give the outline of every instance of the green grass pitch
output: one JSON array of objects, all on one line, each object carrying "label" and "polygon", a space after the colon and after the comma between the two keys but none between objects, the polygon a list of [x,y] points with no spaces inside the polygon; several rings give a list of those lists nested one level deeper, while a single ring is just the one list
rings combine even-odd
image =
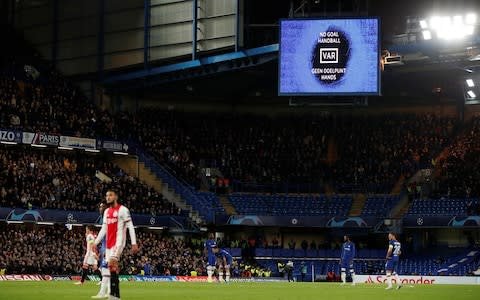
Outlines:
[{"label": "green grass pitch", "polygon": [[[227,284],[209,283],[185,283],[175,282],[171,283],[161,282],[148,283],[136,282],[121,282],[121,300],[159,299],[174,300],[178,299],[193,300],[245,300],[249,299],[262,300],[302,300],[306,299],[357,300],[394,300],[398,299],[427,300],[436,300],[445,299],[452,300],[477,299],[480,294],[480,286],[442,285],[418,286],[406,286],[399,290],[384,290],[385,285],[371,285],[359,284],[355,287],[329,283],[288,283],[252,282],[244,283],[234,282]],[[97,293],[100,288],[92,282],[88,282],[82,286],[76,286],[71,282],[12,282],[0,281],[0,300],[28,300],[32,299],[39,300],[86,300]]]}]

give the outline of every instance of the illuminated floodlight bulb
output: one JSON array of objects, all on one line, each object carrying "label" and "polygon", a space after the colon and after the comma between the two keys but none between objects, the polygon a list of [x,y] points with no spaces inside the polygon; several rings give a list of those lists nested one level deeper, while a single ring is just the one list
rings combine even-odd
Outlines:
[{"label": "illuminated floodlight bulb", "polygon": [[443,28],[450,27],[452,22],[451,17],[449,16],[443,16],[441,19],[441,25]]},{"label": "illuminated floodlight bulb", "polygon": [[467,13],[465,20],[466,18],[466,24],[471,25],[475,25],[477,20],[477,15],[473,13],[469,13],[468,15]]},{"label": "illuminated floodlight bulb", "polygon": [[473,99],[476,98],[476,94],[471,90],[470,89],[467,93],[469,97]]},{"label": "illuminated floodlight bulb", "polygon": [[428,28],[428,24],[426,20],[420,20],[420,26],[422,29],[426,29]]},{"label": "illuminated floodlight bulb", "polygon": [[474,26],[472,25],[468,25],[464,27],[464,32],[465,30],[466,35],[473,35],[474,31]]},{"label": "illuminated floodlight bulb", "polygon": [[432,37],[431,32],[428,30],[422,32],[424,40],[430,40]]},{"label": "illuminated floodlight bulb", "polygon": [[466,79],[467,86],[470,87],[474,87],[475,85],[473,79]]},{"label": "illuminated floodlight bulb", "polygon": [[463,26],[463,17],[459,15],[457,15],[453,17],[453,22],[454,26]]},{"label": "illuminated floodlight bulb", "polygon": [[436,30],[440,28],[441,26],[441,18],[439,16],[435,16],[430,19],[430,27]]}]

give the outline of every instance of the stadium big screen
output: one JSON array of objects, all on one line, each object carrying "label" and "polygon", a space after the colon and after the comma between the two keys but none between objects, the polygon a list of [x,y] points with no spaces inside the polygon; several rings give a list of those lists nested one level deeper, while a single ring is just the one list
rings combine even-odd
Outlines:
[{"label": "stadium big screen", "polygon": [[379,65],[380,61],[379,50],[379,18],[345,18],[343,19],[284,19],[280,21],[279,77],[279,95],[283,96],[306,95],[380,95]]}]

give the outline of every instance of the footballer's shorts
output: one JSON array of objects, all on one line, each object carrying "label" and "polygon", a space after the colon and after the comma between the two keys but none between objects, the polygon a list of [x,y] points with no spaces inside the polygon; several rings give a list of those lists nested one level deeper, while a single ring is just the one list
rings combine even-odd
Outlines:
[{"label": "footballer's shorts", "polygon": [[98,265],[98,262],[94,255],[89,255],[84,258],[84,264],[91,265]]},{"label": "footballer's shorts", "polygon": [[114,259],[118,261],[120,260],[121,254],[123,250],[123,247],[117,247],[115,246],[109,249],[107,248],[105,252],[105,259],[107,263],[111,260],[109,259]]},{"label": "footballer's shorts", "polygon": [[388,271],[392,271],[392,273],[395,273],[397,271],[398,261],[399,263],[398,258],[390,258],[392,259],[388,259],[385,265],[385,269]]},{"label": "footballer's shorts", "polygon": [[216,264],[216,256],[214,255],[210,255],[209,253],[208,258],[208,265],[211,266],[215,266]]},{"label": "footballer's shorts", "polygon": [[353,261],[353,260],[342,260],[342,264],[341,262],[340,267],[342,269],[348,270],[346,269],[352,269],[354,268]]},{"label": "footballer's shorts", "polygon": [[224,259],[223,257],[219,257],[218,256],[217,261],[218,266],[228,268],[232,265],[233,258],[231,257],[225,257],[226,263],[224,263]]}]

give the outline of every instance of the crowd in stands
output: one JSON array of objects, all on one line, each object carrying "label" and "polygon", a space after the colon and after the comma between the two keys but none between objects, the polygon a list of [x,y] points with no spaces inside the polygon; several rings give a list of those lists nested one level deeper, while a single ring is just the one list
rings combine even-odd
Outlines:
[{"label": "crowd in stands", "polygon": [[[7,274],[26,274],[75,275],[80,273],[85,252],[85,233],[83,227],[75,227],[68,229],[61,225],[42,227],[11,225],[0,223],[0,243],[2,247],[0,251],[0,269],[5,269]],[[139,253],[131,255],[127,246],[121,259],[122,274],[139,275],[174,275],[187,276],[193,274],[206,275],[206,261],[203,251],[203,239],[195,238],[184,240],[177,240],[152,231],[145,231],[137,229],[137,238],[139,245]],[[232,275],[239,277],[268,277],[277,274],[277,269],[262,266],[255,261],[253,258],[248,260],[235,260],[232,266]],[[223,248],[241,248],[270,247],[267,242],[256,243],[254,237],[247,240],[239,240],[217,239],[218,245]],[[339,244],[334,242],[319,243],[318,248],[326,248],[339,249]],[[300,244],[303,249],[310,247],[316,248],[316,244],[313,240],[309,246],[305,240]],[[295,249],[295,243],[291,240],[287,246]]]},{"label": "crowd in stands", "polygon": [[[183,213],[172,203],[167,201],[157,192],[135,177],[128,175],[101,156],[95,155],[88,155],[74,151],[65,151],[44,149],[40,150],[32,147],[20,146],[8,146],[2,145],[0,153],[0,206],[5,207],[38,208],[47,208],[67,210],[92,211],[98,210],[98,205],[104,198],[107,189],[112,188],[118,190],[121,203],[125,205],[134,213],[150,214],[154,215],[169,214],[178,215]],[[99,170],[104,176],[95,176]],[[108,182],[107,177],[113,181]]]},{"label": "crowd in stands", "polygon": [[[8,226],[8,230],[3,230],[8,225],[0,224],[3,228],[0,232],[0,269],[6,268],[6,274],[67,274],[72,275],[80,273],[85,252],[85,234],[82,227],[75,230],[68,230],[63,227],[55,227],[28,229],[16,226]],[[194,269],[198,274],[203,274],[205,270],[203,255],[199,247],[194,248],[181,240],[177,241],[168,237],[163,237],[151,232],[142,232],[137,230],[137,237],[139,241],[139,252],[135,255],[131,255],[126,248],[121,262],[123,274],[190,275]]]},{"label": "crowd in stands", "polygon": [[14,76],[0,75],[0,127],[20,129],[32,132],[44,132],[52,134],[62,134],[85,137],[94,137],[101,136],[119,138],[123,133],[123,115],[119,115],[116,123],[107,111],[96,108],[94,104],[85,100],[81,93],[64,78],[53,70],[51,73],[43,76],[37,80],[26,77],[22,80],[17,80]]},{"label": "crowd in stands", "polygon": [[[417,115],[402,114],[390,116],[330,116],[326,115],[304,116],[297,115],[270,117],[264,116],[225,114],[219,115],[150,110],[141,112],[142,117],[136,125],[136,130],[143,145],[154,152],[161,162],[171,165],[182,176],[191,182],[195,180],[202,160],[221,170],[225,177],[247,183],[263,184],[332,183],[341,192],[352,192],[351,186],[361,186],[372,192],[388,192],[401,175],[410,176],[422,167],[429,167],[433,158],[450,143],[455,130],[458,125],[454,118],[433,116],[429,114]],[[326,162],[329,143],[335,143],[339,158],[332,166]]]},{"label": "crowd in stands", "polygon": [[[80,273],[85,252],[85,235],[83,227],[74,227],[72,231],[63,226],[28,228],[19,226],[0,223],[0,265],[0,269],[4,269],[6,274],[39,274],[62,275],[76,275]],[[121,273],[132,275],[170,275],[189,276],[193,274],[206,275],[206,262],[203,251],[203,239],[176,240],[167,236],[163,236],[154,232],[137,230],[137,238],[139,245],[139,252],[132,256],[127,247],[121,260]],[[271,271],[261,267],[253,261],[238,263],[234,261],[232,268],[232,275],[245,277],[258,276],[271,276]],[[240,241],[231,241],[233,245],[241,245]]]},{"label": "crowd in stands", "polygon": [[[453,118],[422,114],[373,115],[363,116],[321,114],[317,115],[284,115],[272,117],[248,114],[191,113],[169,110],[147,109],[139,111],[135,114],[119,113],[112,115],[83,98],[76,88],[54,71],[44,71],[37,80],[27,77],[20,81],[5,74],[0,77],[0,128],[20,128],[27,131],[70,134],[85,137],[105,137],[135,140],[156,157],[159,162],[170,167],[177,176],[199,188],[199,167],[217,167],[232,186],[236,182],[260,185],[314,184],[317,192],[323,192],[325,184],[331,184],[341,192],[351,192],[360,188],[372,192],[388,192],[401,175],[409,176],[422,167],[431,166],[431,160],[450,143],[458,124]],[[337,159],[333,162],[326,162],[329,144],[336,153]]]},{"label": "crowd in stands", "polygon": [[475,116],[467,125],[463,133],[458,136],[453,144],[448,149],[448,153],[446,158],[439,162],[441,170],[440,183],[436,186],[440,194],[453,197],[464,197],[468,198],[480,195],[480,187],[478,184],[480,177],[480,116]]},{"label": "crowd in stands", "polygon": [[[422,167],[430,167],[437,154],[454,141],[453,137],[460,124],[454,118],[429,114],[357,115],[334,115],[330,114],[265,116],[237,113],[189,113],[172,110],[144,109],[133,114],[121,112],[113,115],[86,100],[79,91],[57,72],[41,70],[38,78],[34,79],[28,76],[18,79],[10,74],[1,74],[0,79],[0,128],[15,128],[36,132],[61,133],[85,137],[108,137],[120,140],[132,140],[138,142],[161,163],[169,167],[177,177],[198,188],[201,181],[199,167],[214,167],[220,170],[229,187],[241,182],[244,186],[261,185],[292,186],[305,184],[309,187],[303,190],[297,187],[297,192],[325,192],[325,185],[331,185],[339,192],[389,192],[401,175],[408,177]],[[475,137],[478,131],[478,118],[472,126],[472,131],[456,141],[446,165],[456,164],[459,160],[474,159]],[[475,181],[475,160],[456,171],[448,173],[449,187],[452,194],[457,193],[456,188],[472,193],[475,188],[469,181]],[[335,158],[328,160],[327,155],[329,148]],[[466,178],[466,183],[454,183],[459,178]]]},{"label": "crowd in stands", "polygon": [[146,149],[153,151],[161,162],[169,165],[190,182],[198,178],[198,168],[201,162],[205,161],[207,167],[215,167],[221,170],[224,176],[243,182],[252,182],[257,184],[290,182],[295,183],[307,183],[314,179],[323,177],[321,162],[326,158],[327,138],[326,127],[322,125],[327,121],[322,117],[301,118],[297,116],[274,118],[262,117],[251,115],[189,113],[168,111],[148,110],[139,112],[142,117],[135,126],[139,139]]},{"label": "crowd in stands", "polygon": [[347,187],[353,183],[359,183],[363,185],[373,185],[368,191],[387,193],[401,174],[408,178],[421,168],[431,168],[431,161],[452,141],[453,135],[458,124],[453,117],[441,117],[428,114],[415,115],[411,114],[400,114],[395,115],[371,116],[347,118],[342,119],[336,129],[336,134],[339,153],[339,158],[332,175],[337,182],[337,187]]}]

